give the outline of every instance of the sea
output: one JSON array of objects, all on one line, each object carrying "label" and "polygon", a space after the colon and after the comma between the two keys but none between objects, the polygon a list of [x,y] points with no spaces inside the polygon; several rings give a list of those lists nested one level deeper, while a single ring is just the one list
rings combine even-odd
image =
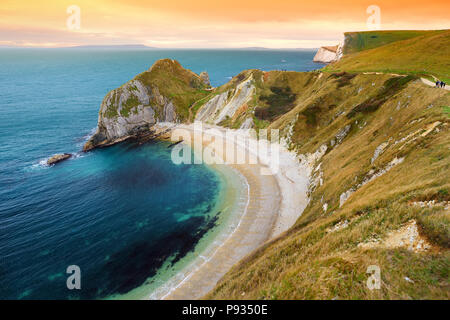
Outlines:
[{"label": "sea", "polygon": [[[208,71],[213,86],[221,86],[244,69],[309,71],[323,67],[312,62],[316,50],[208,49],[176,49],[64,48],[54,49],[0,48],[0,299],[92,299],[151,298],[154,291],[166,286],[187,266],[195,261],[212,242],[217,242],[240,215],[229,208],[245,191],[236,173],[224,173],[206,165],[176,165],[171,160],[171,150],[166,142],[135,143],[128,142],[87,153],[81,153],[82,146],[95,131],[100,104],[106,94],[151,67],[156,60],[163,58],[177,59],[184,67],[197,73]],[[51,167],[46,165],[47,159],[55,153],[74,153],[71,159]]]}]

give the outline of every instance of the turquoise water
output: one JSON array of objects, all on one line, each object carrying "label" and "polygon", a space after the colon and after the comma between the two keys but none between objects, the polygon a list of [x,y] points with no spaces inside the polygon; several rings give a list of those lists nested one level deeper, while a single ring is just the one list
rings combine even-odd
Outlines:
[{"label": "turquoise water", "polygon": [[[223,187],[218,175],[211,169],[202,165],[174,165],[170,160],[170,151],[165,143],[152,143],[139,146],[127,143],[85,154],[78,152],[95,127],[99,106],[105,94],[148,68],[159,58],[178,59],[183,66],[197,72],[207,70],[214,86],[222,84],[241,71],[247,68],[301,70],[311,70],[319,67],[312,63],[313,51],[187,50],[112,50],[76,49],[0,49],[0,299],[93,299],[126,293],[142,284],[156,273],[163,264],[174,264],[195,248],[199,241],[217,222],[219,213],[215,209]],[[66,267],[73,264],[78,265],[82,273],[82,290],[69,291],[66,287]],[[44,166],[45,161],[50,155],[63,152],[76,153],[76,157],[51,168]]]}]

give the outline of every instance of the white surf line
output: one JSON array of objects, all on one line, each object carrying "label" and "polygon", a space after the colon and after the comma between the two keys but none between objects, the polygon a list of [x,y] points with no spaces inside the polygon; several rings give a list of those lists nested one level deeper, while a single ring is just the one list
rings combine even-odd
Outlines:
[{"label": "white surf line", "polygon": [[216,249],[210,257],[206,259],[205,258],[204,256],[200,256],[204,259],[204,262],[193,270],[181,281],[175,286],[170,289],[168,293],[161,297],[160,300],[163,300],[168,296],[174,291],[182,285],[194,275],[200,268],[214,257],[219,249],[224,245],[226,241],[228,241],[240,226],[242,221],[243,221],[243,218],[247,213],[250,200],[250,186],[246,178],[240,173],[238,174],[243,177],[245,182],[247,186],[247,202],[244,210],[244,214],[241,217],[238,224],[221,245],[216,248]]},{"label": "white surf line", "polygon": [[[228,137],[225,133],[225,142],[231,140],[232,143],[240,147],[250,154],[256,157],[261,165],[265,165],[275,178],[280,192],[281,202],[281,206],[271,234],[269,238],[274,238],[290,228],[302,213],[309,202],[307,194],[309,179],[303,168],[299,163],[297,156],[278,143],[278,150],[279,154],[278,165],[278,169],[275,173],[272,167],[271,156],[258,153],[258,148],[255,150],[250,147],[258,145],[258,141],[254,141],[255,139],[248,135],[244,135],[244,139],[239,139],[235,140],[234,137]],[[218,137],[218,132],[209,129],[215,129],[223,134],[225,130],[233,130],[219,126],[202,123],[202,127],[197,127],[193,124],[189,125],[181,124],[176,127],[202,133],[206,131],[205,133],[207,135]],[[250,143],[249,139],[253,139],[253,143]],[[224,139],[223,135],[218,138]]]}]

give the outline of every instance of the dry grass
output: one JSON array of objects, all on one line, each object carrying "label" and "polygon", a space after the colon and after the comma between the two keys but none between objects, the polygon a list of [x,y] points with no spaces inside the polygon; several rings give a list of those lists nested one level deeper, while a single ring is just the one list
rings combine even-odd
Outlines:
[{"label": "dry grass", "polygon": [[[450,30],[424,32],[423,35],[418,34],[411,38],[406,37],[399,41],[390,41],[380,42],[373,45],[362,45],[369,50],[357,51],[353,51],[349,54],[344,56],[341,60],[328,66],[324,70],[332,72],[346,71],[349,72],[378,72],[395,73],[419,75],[431,75],[447,82],[450,80],[450,62],[448,58],[450,51]],[[402,39],[401,35],[402,31],[399,31],[397,37],[393,32],[394,40]]]},{"label": "dry grass", "polygon": [[[269,73],[265,75],[266,84],[285,82],[297,96],[294,108],[271,123],[269,127],[280,128],[285,134],[292,124],[292,148],[300,154],[313,153],[323,143],[329,147],[321,161],[324,182],[312,191],[309,205],[293,227],[278,238],[262,247],[235,266],[206,298],[215,299],[450,299],[449,269],[450,259],[450,214],[442,207],[421,208],[410,205],[411,200],[447,196],[450,189],[450,150],[449,119],[442,107],[450,105],[450,94],[424,85],[417,81],[410,82],[390,93],[389,98],[370,113],[359,113],[350,118],[346,116],[355,106],[379,94],[386,82],[396,78],[388,75],[362,74],[342,80],[329,74],[309,73]],[[383,239],[392,231],[396,230],[412,219],[416,220],[422,235],[439,250],[425,253],[418,253],[402,248],[360,248],[357,244],[374,239]],[[395,157],[406,159],[386,173],[357,189],[340,208],[339,197],[345,191],[360,184],[371,170],[381,170]],[[369,265],[378,265],[381,270],[382,285],[380,290],[369,290],[366,284],[368,276],[365,271]],[[339,145],[329,143],[337,133],[348,124],[352,128]],[[371,160],[376,148],[387,140],[388,145],[372,164]],[[326,231],[344,220],[349,220],[348,226],[334,232]],[[428,133],[426,128],[437,121],[441,123]],[[322,211],[323,202],[328,204],[327,212]]]},{"label": "dry grass", "polygon": [[[178,61],[167,59],[163,59],[157,61],[149,70],[138,75],[136,79],[140,80],[145,85],[150,87],[154,90],[157,89],[164,97],[168,97],[173,103],[176,109],[177,116],[182,120],[189,120],[190,114],[189,109],[193,104],[209,95],[210,93],[198,75],[191,71],[183,68]],[[159,101],[152,101],[152,105],[157,106]]]}]

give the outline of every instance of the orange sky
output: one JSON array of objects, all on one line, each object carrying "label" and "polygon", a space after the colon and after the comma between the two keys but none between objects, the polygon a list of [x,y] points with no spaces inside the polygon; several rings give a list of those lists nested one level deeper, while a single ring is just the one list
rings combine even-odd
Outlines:
[{"label": "orange sky", "polygon": [[[368,5],[377,5],[381,11],[381,29],[450,29],[450,0],[430,0],[426,1],[408,0],[371,0],[367,1],[355,0],[315,0],[311,1],[295,0],[229,0],[225,1],[213,0],[108,0],[0,0],[0,45],[37,46],[49,47],[79,45],[128,44],[142,44],[158,47],[186,47],[190,48],[245,47],[257,46],[279,48],[308,48],[334,44],[342,38],[342,32],[368,30],[366,21],[369,16],[366,12]],[[69,15],[66,11],[69,5],[77,5],[81,10],[81,22],[79,30],[68,30],[66,22]]]}]

